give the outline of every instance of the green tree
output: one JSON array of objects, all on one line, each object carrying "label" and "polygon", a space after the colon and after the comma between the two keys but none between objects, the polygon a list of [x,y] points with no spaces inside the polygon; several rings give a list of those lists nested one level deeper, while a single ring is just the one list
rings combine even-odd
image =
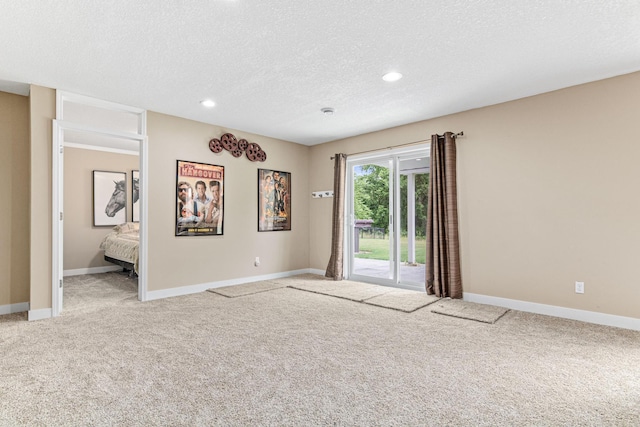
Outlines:
[{"label": "green tree", "polygon": [[[381,228],[388,232],[389,207],[389,171],[386,167],[370,164],[361,166],[357,172],[354,181],[354,198],[356,219],[370,219],[374,220],[373,227]],[[429,174],[416,174],[415,182],[416,235],[424,237],[426,230],[426,216],[429,180]],[[401,231],[404,236],[407,232],[407,175],[400,175],[401,194],[400,198],[401,210]]]},{"label": "green tree", "polygon": [[364,165],[360,167],[360,173],[356,176],[354,184],[355,188],[354,194],[360,194],[360,199],[362,203],[369,210],[362,213],[366,212],[369,216],[365,218],[358,217],[358,219],[370,219],[374,220],[373,227],[381,228],[388,232],[389,200],[389,172],[387,168],[376,165]]},{"label": "green tree", "polygon": [[[415,234],[419,237],[424,237],[426,233],[426,219],[429,179],[429,174],[415,174]],[[401,193],[400,199],[401,207],[401,229],[402,235],[406,235],[408,222],[407,215],[407,197],[408,187],[407,182],[409,178],[405,175],[401,175],[401,183],[400,181]]]},{"label": "green tree", "polygon": [[356,219],[371,219],[373,215],[368,205],[369,203],[369,196],[364,190],[363,185],[358,185],[356,177],[356,184],[354,190],[354,207],[355,215]]}]

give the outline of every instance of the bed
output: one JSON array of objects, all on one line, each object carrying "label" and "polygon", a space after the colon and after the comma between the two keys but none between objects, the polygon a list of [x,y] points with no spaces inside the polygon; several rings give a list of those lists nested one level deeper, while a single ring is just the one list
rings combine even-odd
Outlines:
[{"label": "bed", "polygon": [[131,275],[137,274],[138,270],[139,250],[139,223],[129,222],[115,226],[109,234],[105,237],[100,246],[100,249],[104,250],[104,259],[109,262],[118,265],[131,272]]}]

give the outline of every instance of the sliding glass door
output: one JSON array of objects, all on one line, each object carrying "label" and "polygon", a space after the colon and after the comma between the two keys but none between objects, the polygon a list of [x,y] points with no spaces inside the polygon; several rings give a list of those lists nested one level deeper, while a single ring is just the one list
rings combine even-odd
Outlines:
[{"label": "sliding glass door", "polygon": [[348,168],[347,205],[348,220],[347,239],[348,256],[346,257],[348,278],[391,286],[423,290],[425,280],[424,261],[426,246],[424,237],[426,226],[426,198],[428,186],[428,147],[424,145],[402,150],[387,151],[349,158],[347,164]]}]

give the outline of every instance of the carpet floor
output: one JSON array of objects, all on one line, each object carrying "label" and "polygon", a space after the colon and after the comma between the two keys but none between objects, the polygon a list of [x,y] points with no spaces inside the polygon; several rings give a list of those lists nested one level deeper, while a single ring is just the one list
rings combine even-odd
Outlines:
[{"label": "carpet floor", "polygon": [[[66,302],[63,316],[29,323],[24,314],[0,316],[0,426],[467,426],[640,426],[640,332],[601,326],[510,310],[493,325],[434,313],[427,306],[409,313],[288,287],[297,280],[288,277],[286,286],[232,298],[208,292],[141,303],[135,300],[135,284],[115,283],[117,289],[101,290],[102,304],[72,301],[89,286],[108,286],[108,282],[86,277],[65,285]],[[306,276],[299,283],[314,281]]]}]

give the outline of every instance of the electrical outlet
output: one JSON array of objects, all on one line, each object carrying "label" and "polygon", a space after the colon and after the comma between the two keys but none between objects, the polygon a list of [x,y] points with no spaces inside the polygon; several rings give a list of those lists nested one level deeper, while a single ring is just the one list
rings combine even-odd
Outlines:
[{"label": "electrical outlet", "polygon": [[254,263],[254,264],[257,268],[260,264],[260,258],[258,257],[256,257]]},{"label": "electrical outlet", "polygon": [[584,282],[575,282],[575,291],[576,293],[583,294],[584,292]]}]

